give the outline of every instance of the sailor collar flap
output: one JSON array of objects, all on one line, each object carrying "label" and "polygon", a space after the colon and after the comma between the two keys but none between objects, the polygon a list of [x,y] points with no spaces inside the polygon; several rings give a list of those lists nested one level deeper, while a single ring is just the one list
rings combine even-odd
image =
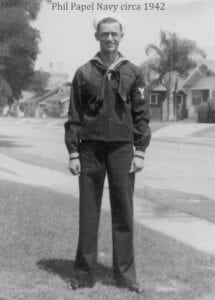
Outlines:
[{"label": "sailor collar flap", "polygon": [[95,62],[95,63],[97,67],[102,69],[104,70],[104,74],[102,79],[100,88],[97,95],[96,100],[97,104],[101,104],[103,102],[104,98],[104,93],[105,83],[106,79],[110,80],[112,73],[117,72],[119,77],[119,80],[118,93],[123,101],[126,102],[126,85],[127,85],[126,81],[128,80],[129,76],[123,76],[125,75],[121,68],[120,67],[125,63],[129,61],[120,54],[119,52],[119,59],[114,63],[112,65],[108,67],[104,65],[99,56],[99,54],[98,54],[90,61]]}]

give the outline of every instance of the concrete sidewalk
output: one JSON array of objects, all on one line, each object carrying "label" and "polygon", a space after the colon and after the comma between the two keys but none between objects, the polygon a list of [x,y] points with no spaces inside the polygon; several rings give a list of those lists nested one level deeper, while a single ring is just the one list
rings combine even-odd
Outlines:
[{"label": "concrete sidewalk", "polygon": [[[208,136],[207,131],[207,130],[210,131],[214,130],[215,133],[215,124],[211,124],[189,123],[184,123],[186,124],[180,123],[173,123],[154,132],[153,131],[152,138],[155,140],[163,141],[168,142],[182,143],[193,144],[210,146],[215,147],[215,138],[213,137]],[[203,133],[201,134],[197,135],[199,134],[197,133]]]},{"label": "concrete sidewalk", "polygon": [[188,137],[197,132],[207,128],[212,128],[213,126],[215,131],[215,124],[203,123],[172,123],[172,124],[162,128],[153,133],[154,138],[171,138],[169,137],[176,138],[183,138]]},{"label": "concrete sidewalk", "polygon": [[[139,198],[135,198],[134,201],[135,220],[145,226],[176,239],[201,251],[215,255],[215,224],[192,217],[189,215],[176,212],[170,212],[167,214],[159,217],[155,212],[156,204]],[[37,186],[42,186],[47,187],[55,191],[72,195],[78,198],[78,178],[70,175],[71,174],[66,175],[59,172],[50,170],[19,161],[1,154],[0,155],[0,179]],[[108,188],[105,188],[103,199],[103,209],[110,209],[109,203]]]}]

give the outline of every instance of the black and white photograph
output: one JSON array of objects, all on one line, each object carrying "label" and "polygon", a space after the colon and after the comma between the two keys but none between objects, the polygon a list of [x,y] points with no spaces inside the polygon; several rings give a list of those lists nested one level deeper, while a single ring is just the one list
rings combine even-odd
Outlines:
[{"label": "black and white photograph", "polygon": [[215,300],[215,20],[214,16],[215,2],[207,0],[0,0],[0,300],[125,300]]}]

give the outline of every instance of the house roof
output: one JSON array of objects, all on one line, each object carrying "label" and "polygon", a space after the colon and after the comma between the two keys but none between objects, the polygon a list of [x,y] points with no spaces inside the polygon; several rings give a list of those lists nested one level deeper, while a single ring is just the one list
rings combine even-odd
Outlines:
[{"label": "house roof", "polygon": [[52,103],[56,102],[63,103],[64,103],[69,100],[70,96],[70,85],[72,84],[64,84],[64,85],[60,87],[57,91],[48,97],[45,98],[41,103],[41,104],[53,102]]},{"label": "house roof", "polygon": [[209,60],[207,59],[202,62],[202,63],[206,65],[208,68],[209,69],[215,73],[215,60]]},{"label": "house roof", "polygon": [[213,75],[209,75],[209,77],[214,76],[215,74],[215,61],[213,60],[203,60],[203,61],[198,64],[198,65],[188,77],[185,81],[183,85],[184,88],[190,88],[194,86],[195,84],[208,75],[207,73],[209,72]]},{"label": "house roof", "polygon": [[52,95],[40,102],[42,105],[43,103],[58,102],[63,103],[67,101],[68,99],[69,101],[69,93],[60,93],[58,92]]},{"label": "house roof", "polygon": [[[185,78],[181,77],[177,77],[177,92],[182,91],[186,94],[186,92],[183,88],[183,85],[185,81]],[[167,91],[167,88],[162,84],[158,84],[160,85],[154,86],[151,90],[150,88],[150,92],[158,92]]]},{"label": "house roof", "polygon": [[166,86],[165,88],[162,84],[158,84],[160,85],[154,86],[151,90],[150,88],[150,92],[159,91],[167,91]]},{"label": "house roof", "polygon": [[54,102],[61,101],[59,102],[63,101],[62,103],[68,100],[69,100],[70,89],[71,83],[69,82],[67,82],[62,85],[61,86],[46,92],[42,95],[40,96],[36,96],[30,97],[26,99],[23,99],[18,102],[21,104],[36,104],[42,102],[44,103],[48,101],[52,101]]},{"label": "house roof", "polygon": [[21,100],[20,101],[19,103],[22,104],[36,104],[42,101],[56,93],[59,89],[55,89],[51,91],[49,91],[40,96],[33,96],[33,97]]}]

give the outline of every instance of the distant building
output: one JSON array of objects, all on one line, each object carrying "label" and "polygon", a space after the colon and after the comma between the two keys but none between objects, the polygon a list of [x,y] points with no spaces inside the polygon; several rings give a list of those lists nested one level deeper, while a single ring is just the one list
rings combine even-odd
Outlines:
[{"label": "distant building", "polygon": [[46,91],[40,96],[27,93],[23,93],[23,98],[19,102],[19,116],[30,117],[57,117],[66,116],[68,108],[70,88],[70,84],[68,81],[69,75],[62,72],[56,71],[54,70],[53,63],[50,63],[49,68],[47,71],[50,75],[48,83],[45,89]]},{"label": "distant building", "polygon": [[187,103],[188,115],[189,119],[197,120],[198,108],[201,103],[207,103],[211,100],[215,100],[215,61],[211,60],[204,60],[198,65],[186,80],[183,85],[183,87],[187,94]]},{"label": "distant building", "polygon": [[56,88],[61,86],[67,82],[68,82],[69,75],[67,74],[56,72],[51,72],[50,75],[49,81],[46,88],[48,90],[52,90]]},{"label": "distant building", "polygon": [[155,120],[164,120],[166,119],[167,109],[167,105],[166,98],[167,90],[164,86],[160,84],[150,89],[149,91],[148,98],[149,96],[150,115],[150,119]]},{"label": "distant building", "polygon": [[[200,62],[197,66],[184,81],[180,76],[178,79],[178,84],[174,98],[174,120],[178,120],[186,118],[197,121],[198,117],[198,113],[199,105],[203,103],[209,103],[210,100],[215,100],[215,60],[205,60]],[[151,116],[152,119],[159,120],[167,120],[167,90],[162,84],[151,89],[149,93],[149,101]]]},{"label": "distant building", "polygon": [[71,83],[65,83],[58,89],[56,93],[54,93],[48,97],[47,97],[42,101],[39,104],[39,105],[44,107],[44,112],[45,116],[50,117],[66,117],[68,112],[69,104]]},{"label": "distant building", "polygon": [[22,112],[23,112],[24,117],[66,117],[67,115],[69,103],[70,85],[72,84],[68,83],[64,83],[64,84],[57,88],[51,90],[45,93],[41,96],[36,96],[32,97],[29,99],[21,100],[19,104],[20,110]]},{"label": "distant building", "polygon": [[[168,121],[169,119],[169,115],[168,117],[170,106],[168,103],[167,94],[167,89],[164,85],[160,84],[158,84],[149,89],[147,95],[148,95],[150,111],[150,116],[151,120],[164,121]],[[174,104],[172,108],[172,119],[176,121],[184,119],[188,117],[187,113],[186,104],[187,99],[186,98],[186,92],[183,88],[183,85],[184,79],[178,76],[177,81],[177,87],[174,93]]]}]

